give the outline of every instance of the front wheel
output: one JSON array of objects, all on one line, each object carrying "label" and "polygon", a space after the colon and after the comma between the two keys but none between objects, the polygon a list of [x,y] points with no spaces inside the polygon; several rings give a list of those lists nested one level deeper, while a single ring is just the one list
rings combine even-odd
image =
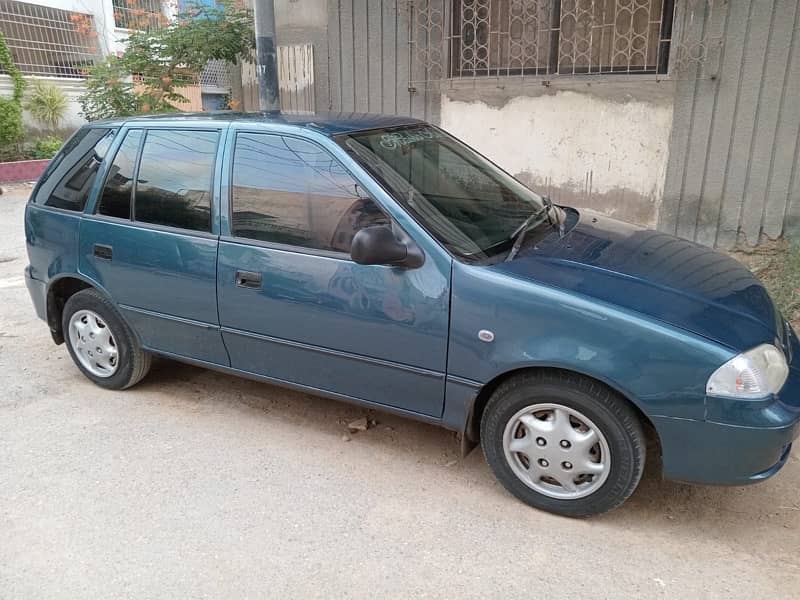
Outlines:
[{"label": "front wheel", "polygon": [[511,493],[531,506],[566,516],[581,517],[607,512],[623,503],[636,489],[643,471],[645,460],[645,437],[637,414],[626,401],[601,384],[574,374],[552,371],[542,371],[512,378],[501,385],[490,398],[481,420],[481,442],[487,461],[498,479]]}]

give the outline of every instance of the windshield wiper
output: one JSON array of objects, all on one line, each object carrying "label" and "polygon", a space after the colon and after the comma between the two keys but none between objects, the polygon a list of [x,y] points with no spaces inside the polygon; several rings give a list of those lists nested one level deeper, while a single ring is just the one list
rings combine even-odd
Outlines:
[{"label": "windshield wiper", "polygon": [[540,220],[543,216],[547,216],[548,222],[553,225],[549,212],[553,205],[549,197],[545,196],[542,199],[544,203],[543,207],[533,213],[511,234],[510,239],[514,240],[513,246],[504,262],[508,262],[514,259],[523,245],[527,232],[532,224]]}]

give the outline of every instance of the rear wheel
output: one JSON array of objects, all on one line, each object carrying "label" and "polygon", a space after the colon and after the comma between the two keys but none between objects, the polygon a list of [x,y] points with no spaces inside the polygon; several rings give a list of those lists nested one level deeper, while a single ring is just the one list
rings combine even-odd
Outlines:
[{"label": "rear wheel", "polygon": [[554,371],[542,371],[513,378],[501,385],[490,398],[481,422],[481,441],[487,461],[499,480],[510,492],[529,505],[562,515],[577,517],[603,513],[623,503],[634,491],[641,477],[645,460],[645,437],[638,416],[628,402],[601,384],[577,375]]},{"label": "rear wheel", "polygon": [[62,325],[68,350],[74,362],[85,375],[99,386],[111,389],[126,389],[139,381],[149,372],[151,356],[142,349],[135,336],[114,307],[103,295],[93,289],[85,289],[71,296],[65,305],[62,317]]}]

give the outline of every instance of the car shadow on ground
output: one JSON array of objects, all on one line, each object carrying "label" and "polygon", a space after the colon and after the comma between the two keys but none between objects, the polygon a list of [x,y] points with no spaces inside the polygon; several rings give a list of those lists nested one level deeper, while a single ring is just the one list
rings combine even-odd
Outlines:
[{"label": "car shadow on ground", "polygon": [[[345,443],[344,436],[364,447],[367,454],[387,454],[403,468],[405,461],[410,469],[426,465],[443,469],[442,476],[464,481],[464,493],[482,493],[502,496],[511,505],[520,505],[495,480],[478,447],[465,457],[461,457],[457,437],[441,428],[398,416],[285,389],[277,386],[219,373],[171,361],[159,359],[155,362],[151,374],[134,390],[167,392],[178,405],[214,403],[219,409],[224,405],[237,405],[251,410],[254,418],[277,419],[296,428],[312,428],[315,432],[330,436],[332,443]],[[776,477],[759,485],[733,488],[689,485],[662,480],[658,460],[649,460],[637,492],[621,508],[590,520],[594,523],[650,531],[663,530],[691,536],[702,534],[757,546],[775,543],[775,533],[790,548],[800,546],[800,500],[796,491],[800,478],[800,460],[795,452],[785,470]],[[362,417],[376,422],[368,431],[354,433],[348,432],[348,424]]]}]

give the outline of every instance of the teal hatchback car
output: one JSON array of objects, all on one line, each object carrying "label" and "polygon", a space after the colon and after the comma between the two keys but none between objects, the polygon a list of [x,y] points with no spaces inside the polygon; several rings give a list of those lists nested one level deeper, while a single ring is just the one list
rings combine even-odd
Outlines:
[{"label": "teal hatchback car", "polygon": [[29,261],[25,277],[36,311],[87,378],[105,388],[124,389],[144,378],[154,354],[401,414],[461,432],[465,450],[480,442],[492,471],[510,492],[532,506],[572,517],[609,511],[627,499],[638,485],[648,453],[659,453],[664,477],[690,482],[736,485],[762,481],[784,466],[800,429],[800,368],[797,338],[762,286],[744,267],[726,256],[684,240],[550,202],[441,129],[411,118],[378,116],[205,113],[93,122],[79,130],[53,159],[33,192],[24,217]]}]

